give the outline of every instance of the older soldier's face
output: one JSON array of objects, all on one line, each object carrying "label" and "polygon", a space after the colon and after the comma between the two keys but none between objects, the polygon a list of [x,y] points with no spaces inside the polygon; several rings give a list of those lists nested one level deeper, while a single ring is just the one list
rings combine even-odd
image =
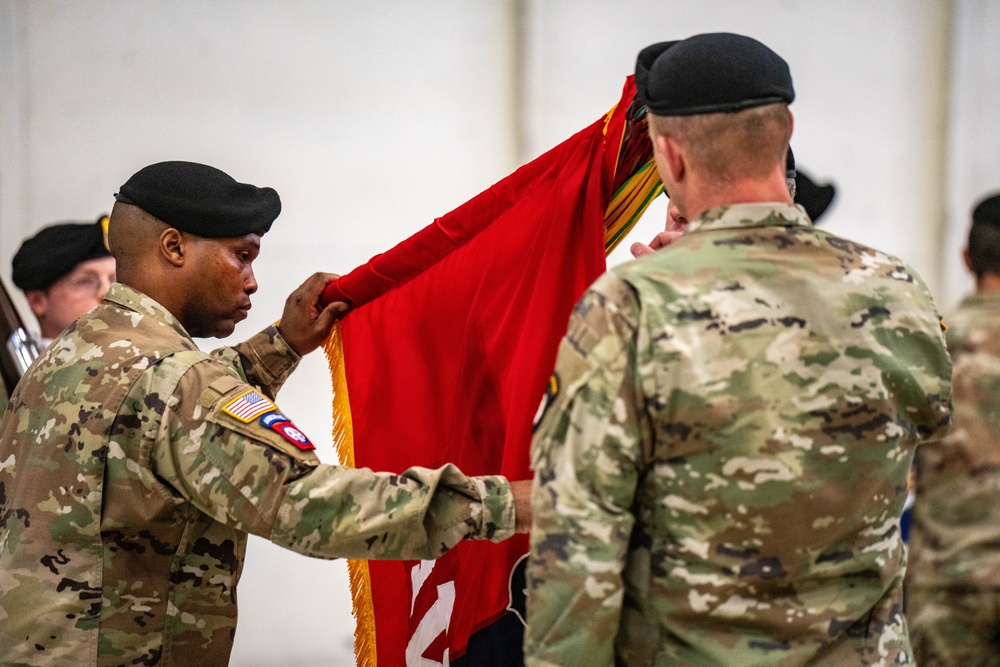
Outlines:
[{"label": "older soldier's face", "polygon": [[251,306],[251,295],[257,291],[258,286],[252,266],[260,251],[261,237],[257,234],[248,234],[240,237],[215,239],[197,238],[192,247],[192,257],[196,274],[191,299],[187,302],[182,320],[191,335],[199,337],[224,337],[232,333],[237,322],[246,318]]}]

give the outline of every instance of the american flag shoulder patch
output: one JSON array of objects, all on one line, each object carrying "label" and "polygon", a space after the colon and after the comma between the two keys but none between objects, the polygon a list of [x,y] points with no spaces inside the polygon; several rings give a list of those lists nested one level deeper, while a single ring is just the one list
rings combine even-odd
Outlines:
[{"label": "american flag shoulder patch", "polygon": [[224,412],[244,423],[248,423],[262,414],[276,409],[275,405],[257,390],[248,390],[225,405],[221,410]]}]

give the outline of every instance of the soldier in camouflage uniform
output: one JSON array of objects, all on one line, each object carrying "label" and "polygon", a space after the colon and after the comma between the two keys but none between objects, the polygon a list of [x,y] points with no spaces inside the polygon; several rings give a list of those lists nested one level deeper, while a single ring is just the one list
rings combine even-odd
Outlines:
[{"label": "soldier in camouflage uniform", "polygon": [[525,650],[528,666],[913,665],[901,600],[905,554],[898,527],[910,462],[917,443],[941,435],[950,421],[950,365],[933,299],[915,272],[895,257],[818,230],[789,196],[783,162],[791,131],[791,80],[785,62],[760,42],[736,35],[712,34],[649,47],[638,56],[637,91],[650,111],[650,132],[659,171],[688,228],[666,248],[606,273],[583,295],[570,320],[532,446],[533,502]]},{"label": "soldier in camouflage uniform", "polygon": [[947,343],[953,359],[955,430],[941,441],[920,447],[915,457],[916,492],[910,541],[906,605],[918,665],[1000,666],[1000,194],[983,200],[974,210],[965,259],[976,280],[976,291],[964,299],[948,320]]},{"label": "soldier in camouflage uniform", "polygon": [[[22,665],[227,665],[237,619],[236,590],[249,532],[301,553],[319,558],[435,558],[463,539],[503,540],[515,531],[515,495],[503,477],[467,477],[452,466],[387,474],[320,464],[310,441],[271,401],[300,358],[323,342],[338,314],[336,305],[321,310],[316,304],[331,275],[316,274],[288,298],[281,321],[242,344],[210,354],[199,351],[191,336],[227,336],[245,315],[257,286],[251,265],[281,204],[273,190],[241,184],[209,166],[175,162],[147,166],[120,188],[108,233],[121,280],[110,288],[105,301],[58,337],[21,380],[0,425],[0,663]],[[517,512],[524,513],[528,487],[518,487]]]}]

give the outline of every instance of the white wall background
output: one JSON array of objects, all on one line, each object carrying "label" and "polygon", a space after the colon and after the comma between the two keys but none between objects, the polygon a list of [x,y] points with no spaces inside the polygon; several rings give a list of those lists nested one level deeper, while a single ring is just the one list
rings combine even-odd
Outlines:
[{"label": "white wall background", "polygon": [[[789,60],[796,86],[794,150],[798,161],[812,176],[836,181],[839,196],[822,223],[832,231],[899,255],[919,269],[946,310],[971,284],[957,263],[971,205],[983,192],[1000,189],[1000,4],[989,0],[615,0],[461,0],[383,1],[259,0],[0,0],[0,274],[9,283],[11,258],[24,237],[54,220],[91,219],[111,209],[113,192],[133,173],[150,162],[178,158],[209,163],[244,181],[275,187],[283,198],[283,214],[266,238],[257,271],[261,285],[250,319],[237,328],[236,341],[278,317],[285,296],[312,271],[347,272],[459,204],[605,112],[617,98],[638,50],[650,42],[713,31],[737,31],[760,38]],[[233,665],[352,665],[350,596],[344,563],[309,560],[254,539],[240,588],[241,617]],[[323,357],[308,358],[283,392],[280,404],[318,443],[323,460],[337,460],[328,438],[330,390]],[[660,199],[632,237],[646,241],[662,226],[665,204]],[[615,264],[629,257],[623,247],[610,260]]]}]

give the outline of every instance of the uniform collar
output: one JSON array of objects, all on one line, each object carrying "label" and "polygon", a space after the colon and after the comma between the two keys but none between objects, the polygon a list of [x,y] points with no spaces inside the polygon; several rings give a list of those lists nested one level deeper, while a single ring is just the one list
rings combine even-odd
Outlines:
[{"label": "uniform collar", "polygon": [[105,301],[135,312],[155,319],[169,326],[185,338],[192,338],[178,320],[165,308],[154,299],[139,291],[118,282],[111,284],[104,297]]},{"label": "uniform collar", "polygon": [[1000,302],[1000,291],[975,291],[965,296],[962,300],[960,305],[965,306],[985,305],[994,306]]},{"label": "uniform collar", "polygon": [[812,223],[802,206],[775,202],[738,204],[711,209],[689,223],[686,233],[707,230],[754,227],[797,226],[811,227]]}]

